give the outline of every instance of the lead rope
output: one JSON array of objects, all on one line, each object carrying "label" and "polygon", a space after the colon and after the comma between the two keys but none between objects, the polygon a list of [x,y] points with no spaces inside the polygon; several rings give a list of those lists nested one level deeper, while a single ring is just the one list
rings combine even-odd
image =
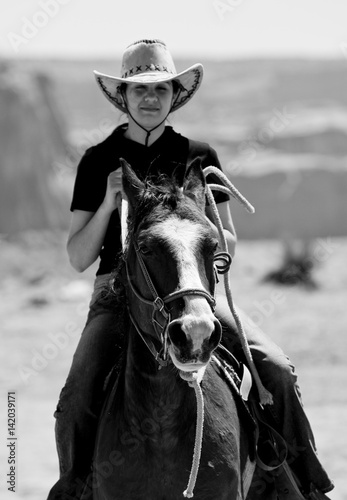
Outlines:
[{"label": "lead rope", "polygon": [[191,470],[189,479],[187,487],[183,494],[184,498],[192,498],[194,495],[193,491],[195,486],[196,481],[200,463],[201,452],[202,446],[203,430],[204,414],[204,402],[202,390],[196,373],[192,374],[193,379],[188,381],[189,386],[194,388],[197,402],[197,409],[196,430],[195,437],[194,452]]},{"label": "lead rope", "polygon": [[[248,201],[235,187],[229,180],[224,173],[214,166],[209,166],[203,170],[205,177],[211,173],[216,174],[225,185],[213,184],[206,184],[206,194],[214,216],[214,220],[217,227],[223,252],[227,252],[227,244],[222,224],[214,198],[212,194],[212,189],[224,192],[232,196],[244,206],[250,214],[255,212],[254,208]],[[232,297],[229,274],[227,271],[224,275],[224,285],[229,306],[237,326],[237,332],[240,339],[242,348],[248,362],[250,370],[254,378],[258,390],[260,403],[263,406],[267,404],[273,404],[273,399],[272,395],[263,385],[253,360],[241,320],[235,309]]]}]

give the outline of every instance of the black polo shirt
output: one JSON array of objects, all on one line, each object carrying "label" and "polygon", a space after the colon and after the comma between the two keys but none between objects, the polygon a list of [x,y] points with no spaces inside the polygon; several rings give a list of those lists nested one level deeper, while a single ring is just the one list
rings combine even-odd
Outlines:
[{"label": "black polo shirt", "polygon": [[[148,176],[162,174],[171,175],[174,169],[179,165],[187,166],[187,161],[191,162],[196,157],[200,156],[203,168],[212,165],[221,168],[216,152],[208,144],[190,140],[175,132],[170,126],[166,126],[164,132],[153,144],[148,147],[124,137],[127,123],[116,128],[111,135],[99,144],[88,149],[82,158],[78,166],[70,211],[81,210],[96,212],[103,201],[106,193],[108,174],[120,167],[119,158],[124,158],[132,167],[140,179],[144,179]],[[114,210],[111,216],[100,255],[100,265],[96,275],[108,273],[114,269],[121,247],[120,237],[121,231],[118,210]],[[217,203],[226,201],[230,198],[222,192],[214,192],[214,196]],[[216,176],[211,175],[207,178],[209,183],[221,183]]]}]

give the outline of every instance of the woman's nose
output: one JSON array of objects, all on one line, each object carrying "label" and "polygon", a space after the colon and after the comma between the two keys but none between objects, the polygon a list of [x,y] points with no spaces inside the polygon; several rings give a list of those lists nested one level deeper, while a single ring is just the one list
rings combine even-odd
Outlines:
[{"label": "woman's nose", "polygon": [[158,99],[157,95],[154,90],[150,90],[152,91],[148,91],[145,97],[145,101],[156,101]]}]

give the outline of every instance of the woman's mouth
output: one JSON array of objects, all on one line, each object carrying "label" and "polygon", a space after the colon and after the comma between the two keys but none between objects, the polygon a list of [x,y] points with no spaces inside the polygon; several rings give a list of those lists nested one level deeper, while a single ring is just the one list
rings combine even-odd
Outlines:
[{"label": "woman's mouth", "polygon": [[147,107],[142,107],[140,108],[142,111],[149,112],[155,112],[159,111],[159,108]]}]

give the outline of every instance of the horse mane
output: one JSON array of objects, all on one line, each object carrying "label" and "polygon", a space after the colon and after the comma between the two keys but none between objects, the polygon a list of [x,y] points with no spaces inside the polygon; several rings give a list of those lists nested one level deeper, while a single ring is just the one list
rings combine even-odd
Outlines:
[{"label": "horse mane", "polygon": [[114,325],[117,325],[117,334],[125,343],[126,333],[129,323],[129,319],[127,311],[127,306],[125,282],[126,282],[125,271],[125,262],[123,253],[119,252],[117,260],[117,264],[111,273],[110,280],[110,284],[107,290],[106,300],[108,299],[112,305],[112,309],[115,315]]}]

